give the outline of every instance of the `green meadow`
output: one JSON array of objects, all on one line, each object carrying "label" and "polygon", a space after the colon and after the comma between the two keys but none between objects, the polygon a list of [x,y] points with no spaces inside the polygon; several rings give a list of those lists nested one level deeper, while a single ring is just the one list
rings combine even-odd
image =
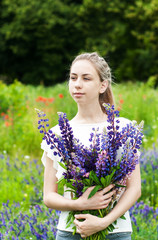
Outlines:
[{"label": "green meadow", "polygon": [[[58,216],[58,212],[48,209],[44,206],[42,198],[43,178],[43,167],[40,160],[42,153],[40,146],[42,140],[42,136],[37,129],[38,125],[38,120],[35,108],[39,109],[45,112],[50,121],[49,122],[50,126],[55,126],[58,122],[58,116],[57,112],[65,112],[70,120],[75,115],[77,108],[68,91],[68,83],[57,84],[51,87],[24,85],[17,81],[9,85],[5,85],[1,80],[0,85],[0,186],[1,184],[0,193],[0,239],[55,239],[56,228]],[[140,158],[142,179],[142,195],[140,199],[130,211],[133,227],[133,240],[142,240],[147,239],[156,240],[158,236],[158,228],[157,224],[158,216],[158,137],[158,89],[155,89],[151,80],[146,83],[135,82],[137,83],[130,82],[118,84],[113,84],[113,89],[116,107],[120,112],[120,116],[139,122],[144,121],[144,135]]]}]

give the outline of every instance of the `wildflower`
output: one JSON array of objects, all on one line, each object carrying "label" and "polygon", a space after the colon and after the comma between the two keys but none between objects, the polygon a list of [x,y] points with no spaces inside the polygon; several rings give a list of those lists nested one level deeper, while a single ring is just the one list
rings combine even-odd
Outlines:
[{"label": "wildflower", "polygon": [[9,115],[5,114],[4,117],[5,120],[8,120],[9,119]]},{"label": "wildflower", "polygon": [[1,114],[2,117],[6,115],[5,114],[3,111]]},{"label": "wildflower", "polygon": [[4,122],[4,123],[6,127],[12,126],[11,125],[11,123],[7,121]]},{"label": "wildflower", "polygon": [[124,102],[123,98],[122,100],[121,98],[119,101],[120,104],[123,104]]},{"label": "wildflower", "polygon": [[45,102],[47,101],[47,98],[43,97],[42,101]]},{"label": "wildflower", "polygon": [[41,96],[37,97],[36,100],[37,102],[42,101],[43,101],[43,97]]},{"label": "wildflower", "polygon": [[62,98],[60,99],[64,98],[63,94],[60,93],[58,96],[60,97],[58,98]]},{"label": "wildflower", "polygon": [[48,98],[48,100],[51,104],[54,100],[53,96],[52,98]]}]

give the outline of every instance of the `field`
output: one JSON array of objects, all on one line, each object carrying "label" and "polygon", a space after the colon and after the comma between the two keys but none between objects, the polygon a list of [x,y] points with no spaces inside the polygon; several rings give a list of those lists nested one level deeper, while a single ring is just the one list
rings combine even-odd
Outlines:
[{"label": "field", "polygon": [[[0,205],[0,239],[54,239],[58,217],[58,213],[45,207],[42,200],[43,176],[43,167],[40,160],[42,153],[40,148],[40,144],[42,137],[37,128],[37,117],[34,109],[37,108],[45,111],[53,127],[58,121],[57,112],[66,112],[70,120],[75,114],[77,109],[75,104],[69,95],[67,83],[60,84],[47,88],[40,85],[36,87],[29,85],[25,86],[16,80],[14,83],[8,86],[0,82],[0,170],[1,173],[0,178]],[[132,240],[142,240],[147,239],[156,240],[158,236],[158,227],[157,223],[158,217],[158,89],[153,89],[152,82],[142,83],[135,83],[129,82],[113,86],[116,104],[121,116],[138,121],[144,120],[144,136],[140,160],[141,164],[142,184],[142,195],[138,202],[130,210],[133,227],[133,231]]]}]

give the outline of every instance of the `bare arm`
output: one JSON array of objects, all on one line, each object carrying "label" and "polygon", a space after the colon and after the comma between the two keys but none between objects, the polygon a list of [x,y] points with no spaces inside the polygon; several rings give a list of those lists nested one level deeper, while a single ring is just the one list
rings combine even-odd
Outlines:
[{"label": "bare arm", "polygon": [[[132,173],[130,177],[131,178],[127,180],[127,186],[126,190],[122,195],[117,204],[111,212],[103,218],[99,218],[91,215],[89,214],[81,214],[77,215],[75,220],[74,222],[79,229],[80,229],[79,232],[83,238],[84,237],[89,236],[108,227],[108,226],[121,216],[128,210],[131,208],[136,201],[141,195],[141,185],[140,168],[139,164],[138,164],[135,169]],[[85,221],[81,222],[77,220],[80,219],[85,219]]]},{"label": "bare arm", "polygon": [[137,164],[136,168],[131,175],[130,179],[127,180],[127,188],[123,195],[122,195],[114,209],[109,213],[107,217],[104,218],[104,223],[109,225],[109,224],[113,223],[116,219],[123,215],[127,210],[129,210],[141,195],[141,183],[140,170],[140,166],[138,165]]},{"label": "bare arm", "polygon": [[44,174],[44,202],[47,207],[52,208],[57,210],[66,211],[80,210],[93,209],[99,209],[107,207],[110,201],[112,196],[115,192],[115,191],[109,192],[111,193],[106,194],[109,190],[113,188],[113,186],[111,185],[99,192],[95,194],[92,198],[88,199],[88,196],[92,188],[87,189],[87,190],[80,198],[76,200],[68,199],[58,194],[57,191],[58,186],[57,184],[56,171],[53,166],[53,161],[49,158],[47,156],[46,160],[46,164]]}]

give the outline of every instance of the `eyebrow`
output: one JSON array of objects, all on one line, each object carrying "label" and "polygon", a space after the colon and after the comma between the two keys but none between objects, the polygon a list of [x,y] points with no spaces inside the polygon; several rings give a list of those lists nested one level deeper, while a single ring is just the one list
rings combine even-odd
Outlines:
[{"label": "eyebrow", "polygon": [[[84,73],[86,74],[82,74],[82,76],[87,76],[88,75],[92,76],[92,74],[88,73]],[[77,77],[77,74],[75,73],[70,73],[70,75],[73,74],[71,75],[76,75]]]}]

